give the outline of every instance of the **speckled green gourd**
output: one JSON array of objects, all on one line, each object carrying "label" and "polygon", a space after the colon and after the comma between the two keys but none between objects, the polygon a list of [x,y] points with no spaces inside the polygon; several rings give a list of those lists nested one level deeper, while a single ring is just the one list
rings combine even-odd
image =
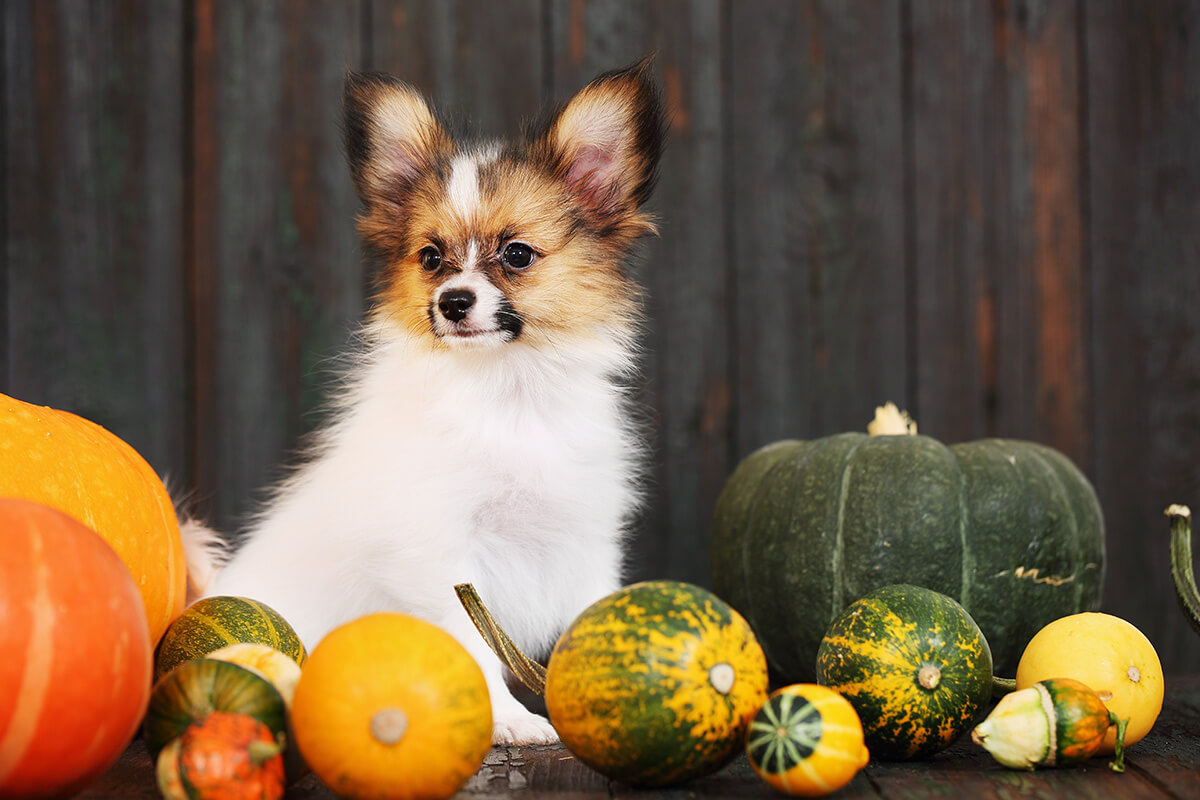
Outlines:
[{"label": "speckled green gourd", "polygon": [[993,664],[989,644],[969,614],[955,600],[923,587],[899,584],[879,588],[850,605],[835,619],[821,643],[816,658],[817,683],[835,690],[848,700],[860,717],[867,746],[872,756],[889,761],[925,758],[945,748],[971,727],[991,698]]},{"label": "speckled green gourd", "polygon": [[927,436],[844,433],[812,441],[779,441],[748,455],[732,474],[717,502],[712,533],[713,589],[750,621],[763,645],[776,682],[812,681],[814,659],[824,631],[842,609],[871,590],[894,582],[926,586],[956,599],[971,613],[991,644],[998,673],[1012,674],[1025,644],[1045,624],[1064,615],[1099,608],[1104,558],[1104,529],[1100,505],[1088,480],[1064,455],[1048,447],[1025,441],[989,439],[949,446]]},{"label": "speckled green gourd", "polygon": [[660,580],[636,583],[601,599],[580,614],[559,639],[550,658],[544,691],[548,715],[564,744],[582,761],[610,778],[641,786],[673,785],[715,771],[741,751],[745,729],[767,698],[768,675],[764,656],[748,624],[740,615],[704,588],[677,581]]}]

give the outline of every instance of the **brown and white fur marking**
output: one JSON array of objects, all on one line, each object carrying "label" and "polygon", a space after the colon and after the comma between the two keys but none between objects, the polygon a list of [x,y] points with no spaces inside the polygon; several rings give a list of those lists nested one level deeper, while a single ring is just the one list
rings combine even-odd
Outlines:
[{"label": "brown and white fur marking", "polygon": [[550,723],[522,707],[505,686],[503,670],[455,599],[454,584],[471,581],[505,629],[528,652],[545,653],[574,615],[621,584],[623,534],[637,505],[643,445],[630,422],[626,385],[635,372],[639,294],[624,265],[634,242],[654,229],[641,207],[653,184],[663,133],[663,112],[646,63],[597,78],[539,128],[517,143],[462,144],[454,139],[417,91],[388,75],[351,73],[346,82],[346,138],[354,181],[363,203],[359,232],[382,261],[381,287],[330,425],[319,436],[306,462],[284,482],[230,555],[205,547],[206,528],[186,525],[194,580],[216,571],[203,592],[254,597],[287,617],[311,648],[332,628],[372,611],[393,610],[419,615],[456,635],[482,666],[492,696],[496,744],[556,741]]}]

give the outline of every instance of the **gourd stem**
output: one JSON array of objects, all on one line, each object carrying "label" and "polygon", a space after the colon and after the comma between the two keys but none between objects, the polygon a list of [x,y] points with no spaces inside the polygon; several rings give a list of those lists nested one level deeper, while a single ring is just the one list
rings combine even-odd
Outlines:
[{"label": "gourd stem", "polygon": [[277,742],[268,742],[260,740],[253,740],[247,746],[247,753],[252,764],[257,767],[283,752],[283,748],[281,744]]},{"label": "gourd stem", "polygon": [[455,586],[455,590],[466,611],[487,644],[507,668],[528,688],[540,696],[545,694],[546,669],[542,665],[531,659],[522,652],[498,624],[484,605],[473,585],[466,583]]},{"label": "gourd stem", "polygon": [[1017,687],[1015,678],[1002,678],[997,676],[993,676],[992,683],[993,684],[992,695],[995,698],[1000,698],[1009,693],[1016,691]]},{"label": "gourd stem", "polygon": [[1118,719],[1114,712],[1109,711],[1109,724],[1117,727],[1114,750],[1114,759],[1109,765],[1112,770],[1119,773],[1124,772],[1124,744],[1129,718],[1122,719]]},{"label": "gourd stem", "polygon": [[1192,565],[1190,509],[1186,506],[1176,504],[1167,508],[1165,512],[1170,521],[1170,552],[1172,577],[1179,603],[1193,628],[1200,634],[1200,591],[1198,591]]}]

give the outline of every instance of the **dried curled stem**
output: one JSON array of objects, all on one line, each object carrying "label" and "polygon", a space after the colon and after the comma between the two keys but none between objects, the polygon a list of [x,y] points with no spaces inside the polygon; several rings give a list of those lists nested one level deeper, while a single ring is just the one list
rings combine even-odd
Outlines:
[{"label": "dried curled stem", "polygon": [[546,670],[542,665],[531,659],[520,650],[494,619],[483,603],[473,585],[465,583],[455,586],[455,591],[471,619],[488,645],[506,667],[513,672],[524,685],[539,696],[543,696],[545,692]]}]

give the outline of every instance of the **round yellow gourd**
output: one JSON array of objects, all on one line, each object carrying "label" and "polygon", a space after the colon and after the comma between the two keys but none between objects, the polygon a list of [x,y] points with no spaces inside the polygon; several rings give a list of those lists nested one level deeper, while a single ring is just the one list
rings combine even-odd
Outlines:
[{"label": "round yellow gourd", "polygon": [[[1152,644],[1134,625],[1118,617],[1102,613],[1087,612],[1063,617],[1043,627],[1028,644],[1019,662],[1016,677],[1017,689],[1025,689],[1040,681],[1057,678],[1072,678],[1089,686],[1118,718],[1129,718],[1125,741],[1126,746],[1136,743],[1149,732],[1161,711],[1164,689],[1161,663]],[[1116,731],[1114,727],[1109,730],[1100,753],[1114,752]]]},{"label": "round yellow gourd", "polygon": [[297,745],[309,767],[337,795],[355,800],[440,800],[451,796],[476,772],[490,748],[492,733],[492,712],[485,679],[477,663],[452,636],[433,625],[404,614],[380,613],[362,617],[332,631],[316,646],[305,663],[292,703],[292,724]]}]

